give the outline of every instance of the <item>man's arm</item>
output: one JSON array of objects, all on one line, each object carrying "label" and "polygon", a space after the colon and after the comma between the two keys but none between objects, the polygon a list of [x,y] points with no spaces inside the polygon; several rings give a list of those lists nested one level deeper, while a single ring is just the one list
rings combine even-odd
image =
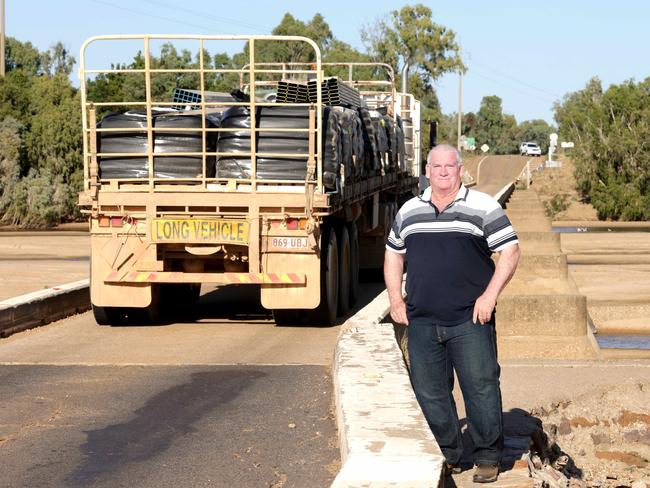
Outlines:
[{"label": "man's arm", "polygon": [[401,324],[408,325],[408,321],[406,311],[406,305],[403,298],[402,291],[402,286],[404,263],[404,254],[398,253],[386,249],[384,264],[384,276],[389,298],[391,309],[391,317],[396,323]]},{"label": "man's arm", "polygon": [[483,294],[476,300],[473,311],[473,321],[483,324],[489,321],[495,308],[497,299],[500,294],[512,277],[516,269],[520,255],[520,250],[518,244],[513,244],[498,252],[499,258],[494,274]]}]

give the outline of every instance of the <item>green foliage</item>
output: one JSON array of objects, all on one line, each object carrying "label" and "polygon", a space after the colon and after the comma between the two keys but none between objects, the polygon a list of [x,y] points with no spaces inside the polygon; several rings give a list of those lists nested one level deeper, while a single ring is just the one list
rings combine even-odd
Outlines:
[{"label": "green foliage", "polygon": [[76,61],[74,57],[70,56],[68,51],[63,44],[59,42],[52,46],[48,51],[40,52],[29,42],[21,42],[11,37],[6,38],[5,61],[6,72],[20,70],[28,75],[44,75],[53,76],[59,74],[67,76],[72,72],[72,69]]},{"label": "green foliage", "polygon": [[[334,38],[331,29],[321,14],[317,14],[308,22],[304,22],[294,17],[286,12],[279,25],[272,30],[272,35],[301,36],[310,38],[318,45],[322,52],[327,52]],[[256,62],[312,62],[316,61],[314,49],[307,43],[299,41],[291,42],[268,41],[255,41],[255,56]],[[247,43],[244,52],[248,58],[249,47]]]},{"label": "green foliage", "polygon": [[568,209],[570,205],[569,195],[565,194],[555,194],[549,201],[545,203],[545,211],[546,215],[553,219],[557,215],[562,212]]},{"label": "green foliage", "polygon": [[480,108],[477,114],[476,139],[478,145],[487,144],[490,148],[492,153],[501,154],[500,142],[502,141],[502,131],[504,130],[505,124],[502,108],[502,100],[497,96],[484,96],[481,102]]},{"label": "green foliage", "polygon": [[555,117],[559,124],[561,139],[574,141],[573,157],[576,167],[575,174],[578,186],[596,209],[600,219],[629,220],[646,220],[650,218],[650,77],[639,83],[631,81],[611,86],[604,92],[598,78],[592,78],[584,89],[567,95],[562,102],[555,105]]},{"label": "green foliage", "polygon": [[362,37],[374,59],[391,64],[400,72],[404,69],[417,72],[425,81],[430,83],[446,73],[456,71],[463,71],[465,68],[460,57],[460,48],[456,41],[454,32],[441,25],[433,22],[431,9],[422,4],[417,4],[413,6],[405,6],[399,10],[394,10],[387,19],[380,20],[362,31]]},{"label": "green foliage", "polygon": [[6,66],[11,70],[0,81],[0,185],[2,192],[0,199],[0,222],[27,227],[39,227],[51,225],[65,219],[73,218],[77,213],[75,205],[77,192],[81,190],[82,155],[80,125],[79,94],[67,78],[75,62],[58,43],[48,52],[40,53],[29,44],[12,39]]},{"label": "green foliage", "polygon": [[539,145],[543,154],[548,153],[549,141],[549,137],[553,130],[553,129],[546,121],[539,119],[524,121],[518,126],[516,139],[520,142],[534,142]]}]

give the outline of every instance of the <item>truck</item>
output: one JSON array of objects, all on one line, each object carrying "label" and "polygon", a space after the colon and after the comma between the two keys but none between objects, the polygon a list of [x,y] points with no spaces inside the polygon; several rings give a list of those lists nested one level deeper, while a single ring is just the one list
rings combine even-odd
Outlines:
[{"label": "truck", "polygon": [[[101,325],[116,325],[135,320],[153,322],[162,320],[168,304],[191,311],[202,284],[260,286],[261,305],[271,311],[277,324],[331,325],[353,305],[359,294],[359,269],[382,267],[384,242],[400,203],[417,193],[421,171],[420,105],[413,95],[396,91],[392,67],[379,63],[324,63],[317,43],[301,36],[120,35],[91,37],[82,45],[79,69],[83,133],[84,187],[78,198],[81,211],[88,216],[90,235],[90,295],[95,321]],[[204,60],[205,47],[235,41],[246,46],[247,64],[237,68],[216,67]],[[160,67],[151,51],[162,42],[192,46],[196,55],[187,66]],[[116,77],[138,86],[136,99],[124,100],[122,96],[88,89],[97,76]],[[280,62],[258,54],[268,43],[300,48],[310,56],[306,62]],[[102,64],[103,53],[126,43],[137,48],[141,62],[135,66]],[[230,92],[209,91],[209,79],[238,76],[239,84]],[[161,77],[172,75],[183,82],[166,99],[155,92]]]}]

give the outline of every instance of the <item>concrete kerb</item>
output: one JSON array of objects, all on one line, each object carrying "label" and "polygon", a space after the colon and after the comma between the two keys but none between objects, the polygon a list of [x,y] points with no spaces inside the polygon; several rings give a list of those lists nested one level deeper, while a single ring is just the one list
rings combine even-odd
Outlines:
[{"label": "concrete kerb", "polygon": [[14,333],[43,325],[61,319],[70,315],[88,310],[90,306],[89,279],[85,279],[11,298],[0,302],[0,337],[6,337]]},{"label": "concrete kerb", "polygon": [[444,458],[425,420],[414,394],[402,353],[397,343],[393,326],[382,322],[389,311],[387,291],[383,291],[367,306],[345,322],[340,332],[335,351],[333,371],[336,414],[339,433],[342,467],[331,486],[335,488],[370,487],[439,487]]}]

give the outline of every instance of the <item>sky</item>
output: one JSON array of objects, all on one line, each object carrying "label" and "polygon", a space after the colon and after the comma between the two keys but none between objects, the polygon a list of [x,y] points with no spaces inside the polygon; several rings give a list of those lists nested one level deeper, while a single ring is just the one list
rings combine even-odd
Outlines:
[{"label": "sky", "polygon": [[[432,2],[420,1],[431,9],[433,21],[455,32],[468,71],[462,79],[462,112],[478,111],[483,96],[496,95],[501,98],[504,113],[515,115],[517,122],[542,118],[553,125],[553,104],[569,93],[583,89],[591,77],[598,76],[605,87],[631,79],[641,81],[650,75],[648,48],[650,44],[650,2],[627,0],[610,1],[596,0],[548,0],[537,2],[491,0]],[[221,0],[59,0],[5,0],[5,35],[33,43],[40,50],[46,50],[60,40],[79,61],[79,51],[85,39],[92,36],[118,34],[270,34],[286,12],[303,21],[308,21],[317,13],[322,14],[336,37],[360,50],[365,50],[360,31],[405,5],[417,3],[385,0],[270,1],[256,0],[225,1]],[[448,74],[438,79],[434,84],[444,113],[458,112],[458,74]],[[109,67],[110,63],[131,61],[135,53],[133,45],[125,43],[111,51],[89,50],[86,58]]]}]

